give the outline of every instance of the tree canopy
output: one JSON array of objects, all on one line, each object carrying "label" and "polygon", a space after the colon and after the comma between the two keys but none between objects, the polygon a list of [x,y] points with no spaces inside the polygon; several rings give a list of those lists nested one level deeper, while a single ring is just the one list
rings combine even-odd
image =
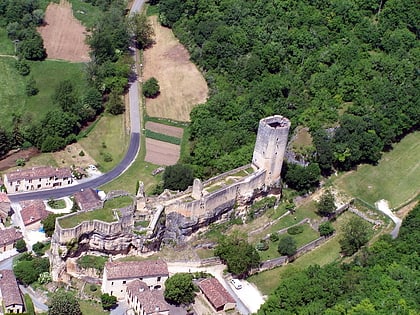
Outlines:
[{"label": "tree canopy", "polygon": [[369,241],[371,228],[369,224],[362,219],[358,217],[354,217],[349,220],[342,228],[343,235],[339,242],[340,242],[342,253],[347,256],[351,256],[356,252]]},{"label": "tree canopy", "polygon": [[194,301],[195,293],[195,287],[192,281],[193,275],[189,273],[177,273],[172,276],[166,280],[165,285],[164,298],[170,303],[178,305],[185,304],[189,304]]},{"label": "tree canopy", "polygon": [[417,314],[420,307],[420,297],[418,289],[418,281],[420,277],[419,262],[419,250],[420,234],[418,228],[420,221],[420,205],[417,205],[403,221],[398,238],[394,240],[388,235],[382,236],[371,247],[364,249],[349,263],[336,263],[328,264],[322,267],[315,265],[300,271],[296,270],[283,276],[280,284],[269,297],[259,310],[257,315],[294,314],[321,314],[330,315],[353,314]]},{"label": "tree canopy", "polygon": [[259,119],[272,114],[280,114],[289,118],[293,126],[302,125],[309,127],[313,136],[320,130],[325,131],[313,139],[317,151],[311,158],[311,162],[316,162],[325,175],[333,169],[346,170],[362,162],[377,163],[383,149],[417,126],[420,119],[419,102],[420,80],[416,69],[419,61],[419,8],[415,0],[397,1],[313,1],[309,0],[271,1],[224,0],[216,1],[193,0],[189,1],[159,0],[160,21],[171,28],[191,53],[191,58],[204,72],[210,88],[210,97],[206,103],[195,107],[191,114],[190,134],[193,145],[188,163],[195,165],[198,177],[211,175],[250,162]]},{"label": "tree canopy", "polygon": [[71,292],[67,292],[62,290],[57,290],[59,291],[54,292],[51,297],[49,302],[48,315],[60,315],[64,314],[73,315],[82,315],[82,314],[78,300],[74,296]]},{"label": "tree canopy", "polygon": [[227,264],[228,271],[236,275],[241,276],[246,275],[251,268],[255,268],[259,266],[260,261],[260,257],[256,249],[252,245],[247,242],[246,237],[238,234],[233,234],[235,235],[225,236],[220,239],[217,246],[216,246],[214,254],[219,257]]},{"label": "tree canopy", "polygon": [[190,185],[193,183],[193,171],[190,166],[179,164],[166,167],[163,176],[163,186],[165,189],[178,190],[182,191],[186,189]]}]

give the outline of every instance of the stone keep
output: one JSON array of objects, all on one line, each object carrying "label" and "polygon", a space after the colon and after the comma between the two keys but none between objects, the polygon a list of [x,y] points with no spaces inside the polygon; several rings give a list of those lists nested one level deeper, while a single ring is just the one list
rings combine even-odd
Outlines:
[{"label": "stone keep", "polygon": [[279,183],[283,160],[288,138],[288,134],[291,123],[287,118],[279,115],[275,115],[273,116],[267,117],[260,120],[259,125],[256,142],[254,150],[252,163],[259,168],[267,170],[265,181],[265,186],[272,186]]}]

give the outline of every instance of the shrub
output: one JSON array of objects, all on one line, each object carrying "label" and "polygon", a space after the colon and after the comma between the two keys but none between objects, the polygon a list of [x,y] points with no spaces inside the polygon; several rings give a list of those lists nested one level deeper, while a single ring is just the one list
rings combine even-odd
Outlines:
[{"label": "shrub", "polygon": [[17,62],[16,60],[15,66],[17,70],[20,75],[25,76],[29,74],[30,72],[30,67],[26,60],[19,60]]},{"label": "shrub", "polygon": [[85,154],[83,150],[82,150],[79,152],[79,156],[83,157],[84,155],[85,157]]},{"label": "shrub", "polygon": [[156,97],[160,93],[160,89],[158,81],[156,78],[153,77],[149,79],[143,84],[143,94],[145,97],[152,98]]},{"label": "shrub", "polygon": [[260,251],[265,251],[269,249],[269,245],[267,241],[263,240],[261,240],[258,244],[257,242],[256,249]]},{"label": "shrub", "polygon": [[271,234],[270,235],[270,241],[275,242],[279,240],[279,237],[277,233],[273,233]]},{"label": "shrub", "polygon": [[291,227],[287,230],[287,233],[291,235],[295,235],[299,234],[303,232],[304,228],[302,225],[299,225]]}]

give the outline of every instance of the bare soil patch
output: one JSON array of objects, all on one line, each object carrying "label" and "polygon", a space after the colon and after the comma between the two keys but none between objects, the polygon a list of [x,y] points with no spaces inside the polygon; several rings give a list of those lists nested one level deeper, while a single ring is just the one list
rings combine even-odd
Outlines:
[{"label": "bare soil patch", "polygon": [[31,148],[24,150],[20,150],[16,152],[11,154],[5,158],[1,160],[0,161],[0,171],[8,170],[8,169],[16,167],[16,160],[21,159],[25,159],[23,160],[28,161],[30,158],[40,154],[40,152],[35,148]]},{"label": "bare soil patch", "polygon": [[75,62],[87,62],[90,60],[89,53],[89,46],[85,43],[86,35],[86,28],[73,16],[71,4],[65,0],[61,0],[59,4],[54,3],[50,3],[47,8],[45,14],[45,25],[38,28],[37,30],[42,36],[49,59],[60,59]]},{"label": "bare soil patch", "polygon": [[179,42],[175,37],[172,30],[161,26],[158,22],[156,16],[151,16],[150,20],[155,33],[155,44],[144,52],[143,71],[143,76],[144,80],[154,77],[159,81],[160,89],[160,95],[154,99],[146,99],[146,110],[148,115],[155,117],[159,117],[171,119],[179,121],[190,121],[190,113],[193,107],[206,101],[208,94],[208,89],[206,81],[198,69],[189,59],[189,53]]},{"label": "bare soil patch", "polygon": [[154,132],[178,138],[182,138],[183,133],[183,129],[179,127],[171,126],[153,122],[148,121],[145,126],[145,128]]},{"label": "bare soil patch", "polygon": [[145,161],[152,163],[156,165],[162,165],[167,166],[176,164],[179,159],[180,155],[180,146],[148,138],[146,138],[146,152]]},{"label": "bare soil patch", "polygon": [[[63,150],[52,153],[54,159],[56,160],[57,164],[63,167],[69,167],[73,165],[79,167],[85,168],[89,165],[95,165],[96,163],[95,161],[87,152],[83,150],[82,146],[78,143],[74,143],[67,146]],[[82,150],[84,155],[81,156],[79,155]]]}]

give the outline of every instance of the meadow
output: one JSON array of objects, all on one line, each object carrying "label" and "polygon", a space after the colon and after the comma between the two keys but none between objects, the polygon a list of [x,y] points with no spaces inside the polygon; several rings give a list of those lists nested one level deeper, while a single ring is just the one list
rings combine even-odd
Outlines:
[{"label": "meadow", "polygon": [[420,190],[420,158],[420,132],[418,131],[405,136],[399,143],[394,144],[393,149],[383,155],[377,166],[367,165],[360,165],[356,171],[348,172],[340,175],[334,182],[337,187],[354,197],[357,197],[372,205],[377,201],[381,199],[387,199],[391,208],[398,208],[419,194]]}]

